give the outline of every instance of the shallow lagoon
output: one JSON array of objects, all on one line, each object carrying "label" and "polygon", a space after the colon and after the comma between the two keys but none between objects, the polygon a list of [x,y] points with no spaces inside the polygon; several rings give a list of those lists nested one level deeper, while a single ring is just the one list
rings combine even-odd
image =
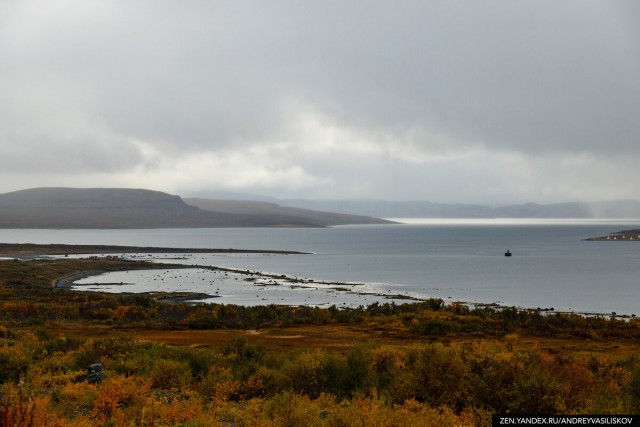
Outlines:
[{"label": "shallow lagoon", "polygon": [[[308,279],[282,276],[275,277],[246,271],[229,271],[206,268],[178,268],[172,269],[119,271],[106,273],[81,279],[74,282],[72,289],[86,291],[145,293],[162,292],[190,292],[208,294],[209,298],[198,298],[192,302],[246,305],[275,304],[284,305],[305,305],[323,307],[334,305],[341,307],[350,307],[387,302],[404,303],[408,300],[401,295],[382,294],[371,284],[342,283],[326,282]],[[176,261],[185,262],[184,253],[179,258],[161,256],[146,258],[166,262]],[[201,262],[206,257],[198,257]]]}]

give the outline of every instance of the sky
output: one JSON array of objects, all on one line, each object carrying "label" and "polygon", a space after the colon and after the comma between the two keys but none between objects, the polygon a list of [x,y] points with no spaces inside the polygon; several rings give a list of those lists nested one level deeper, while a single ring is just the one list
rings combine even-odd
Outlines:
[{"label": "sky", "polygon": [[421,200],[445,203],[507,204],[512,203],[640,199],[640,3],[636,0],[441,0],[395,1],[364,0],[228,0],[0,0],[0,192],[48,186],[148,188],[186,196],[215,194],[218,190],[283,198]]}]

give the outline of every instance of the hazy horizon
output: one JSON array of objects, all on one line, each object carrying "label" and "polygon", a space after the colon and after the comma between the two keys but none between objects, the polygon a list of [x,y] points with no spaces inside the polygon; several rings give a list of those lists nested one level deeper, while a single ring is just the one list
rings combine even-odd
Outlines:
[{"label": "hazy horizon", "polygon": [[186,196],[225,191],[286,199],[365,199],[497,205],[640,199],[640,153],[638,112],[640,108],[640,5],[633,1],[535,0],[516,2],[503,0],[446,2],[438,1],[326,1],[315,4],[278,0],[271,2],[176,2],[137,0],[116,3],[93,0],[8,0],[0,3],[0,193],[45,186],[146,188]]},{"label": "hazy horizon", "polygon": [[0,192],[0,195],[4,194],[41,189],[72,189],[85,190],[112,189],[116,190],[121,189],[133,190],[156,191],[179,197],[183,199],[199,199],[271,202],[275,203],[288,201],[331,202],[361,202],[384,203],[425,203],[449,205],[474,205],[492,207],[503,207],[513,205],[539,205],[584,204],[640,202],[640,198],[632,199],[570,200],[543,203],[532,201],[525,201],[513,203],[476,203],[460,201],[456,202],[443,202],[435,200],[419,199],[398,199],[390,198],[386,199],[373,197],[331,198],[332,197],[322,198],[304,197],[304,195],[297,197],[284,197],[270,196],[263,194],[237,192],[224,190],[216,191],[186,191],[182,193],[176,193],[155,188],[102,186],[98,187],[66,186],[37,186]]}]

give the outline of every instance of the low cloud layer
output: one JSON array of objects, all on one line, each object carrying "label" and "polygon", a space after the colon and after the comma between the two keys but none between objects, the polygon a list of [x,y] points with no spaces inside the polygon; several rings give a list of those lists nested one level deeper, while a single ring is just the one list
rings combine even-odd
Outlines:
[{"label": "low cloud layer", "polygon": [[285,197],[419,199],[446,202],[504,203],[639,198],[636,182],[640,176],[640,122],[637,117],[640,106],[640,9],[634,1],[441,1],[327,1],[314,3],[290,1],[181,2],[132,0],[127,2],[6,0],[0,6],[0,192],[35,186],[117,186],[153,188],[183,195],[225,190]]}]

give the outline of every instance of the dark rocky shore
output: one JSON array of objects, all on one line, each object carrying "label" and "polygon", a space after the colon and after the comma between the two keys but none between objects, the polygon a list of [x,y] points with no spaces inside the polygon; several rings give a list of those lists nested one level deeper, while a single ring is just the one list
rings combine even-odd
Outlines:
[{"label": "dark rocky shore", "polygon": [[640,241],[640,229],[630,229],[616,232],[605,236],[595,237],[584,239],[590,241]]},{"label": "dark rocky shore", "polygon": [[30,244],[0,243],[0,256],[14,257],[44,255],[98,254],[165,253],[255,253],[278,254],[286,255],[293,254],[298,255],[309,253],[295,251],[277,250],[236,249],[228,248],[179,248],[157,247],[122,246],[114,245],[79,245],[57,244]]}]

